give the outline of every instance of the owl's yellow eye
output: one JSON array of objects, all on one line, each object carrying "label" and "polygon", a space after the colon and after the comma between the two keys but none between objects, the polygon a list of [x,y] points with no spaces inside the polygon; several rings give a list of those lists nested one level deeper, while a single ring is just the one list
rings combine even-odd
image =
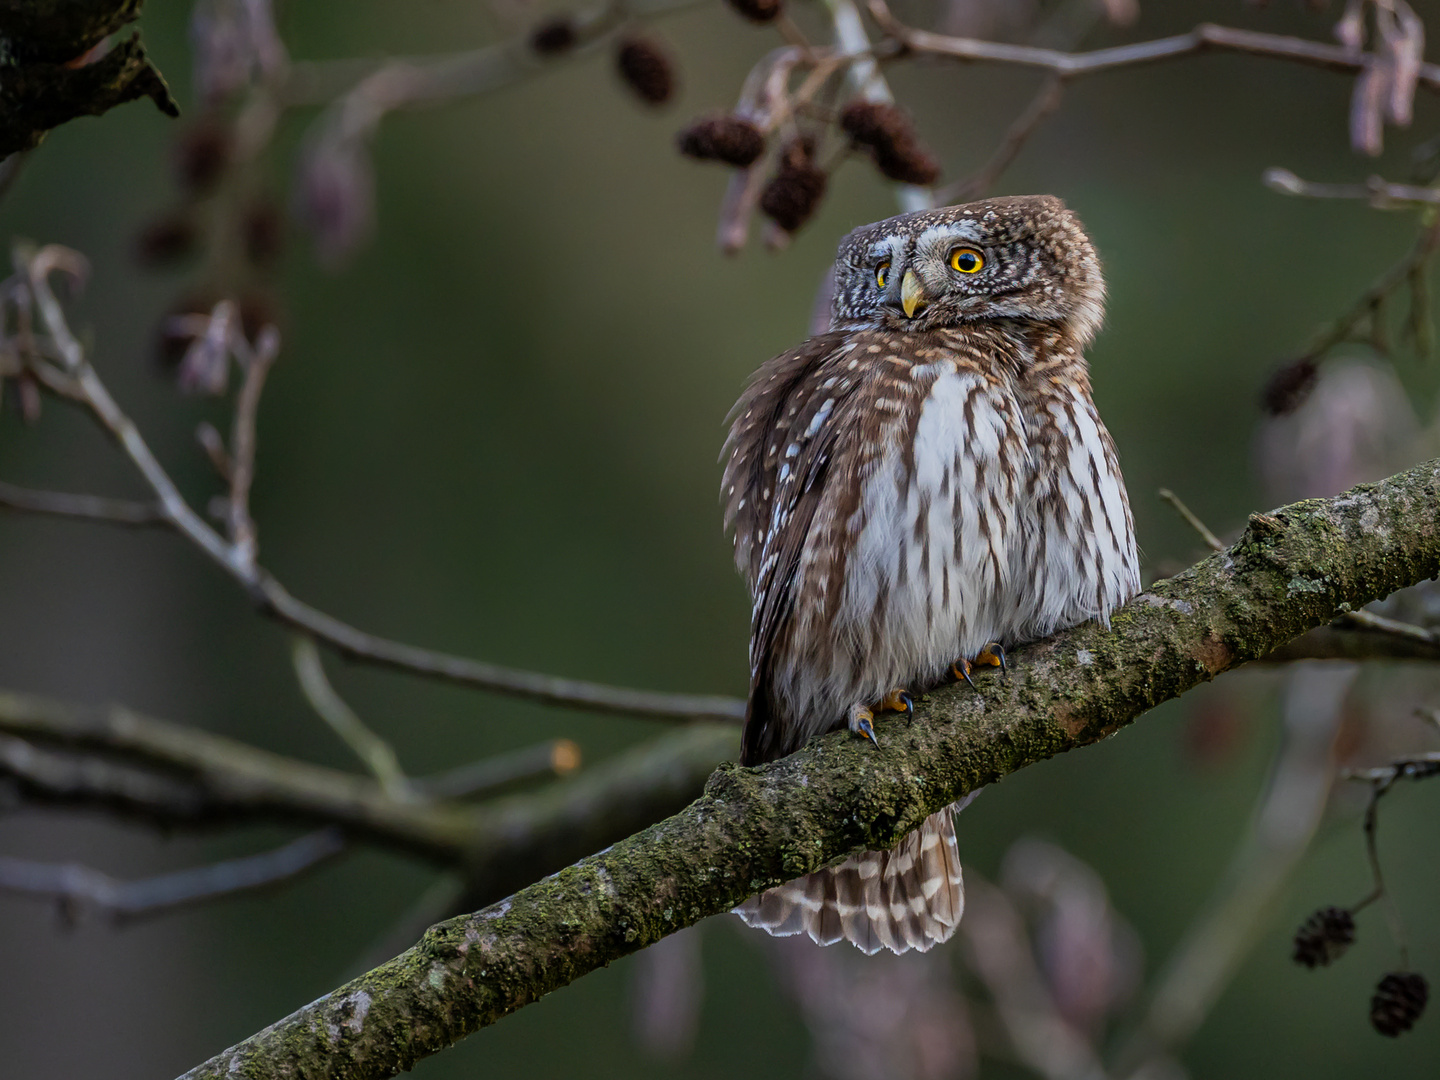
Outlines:
[{"label": "owl's yellow eye", "polygon": [[977,249],[966,247],[960,247],[950,253],[948,261],[950,268],[960,273],[971,274],[979,272],[984,267],[984,257]]},{"label": "owl's yellow eye", "polygon": [[884,288],[887,282],[891,264],[888,260],[880,263],[876,268],[875,275],[877,286]]}]

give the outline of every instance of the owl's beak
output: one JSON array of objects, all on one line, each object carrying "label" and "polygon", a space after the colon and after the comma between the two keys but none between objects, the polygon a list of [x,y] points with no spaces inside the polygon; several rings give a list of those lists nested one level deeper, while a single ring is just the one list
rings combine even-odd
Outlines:
[{"label": "owl's beak", "polygon": [[901,286],[901,303],[907,318],[912,318],[928,304],[921,281],[913,270],[907,269],[904,274]]}]

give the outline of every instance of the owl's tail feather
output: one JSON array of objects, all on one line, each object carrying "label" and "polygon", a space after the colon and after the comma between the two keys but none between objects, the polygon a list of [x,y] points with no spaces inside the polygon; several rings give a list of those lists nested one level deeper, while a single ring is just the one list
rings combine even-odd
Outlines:
[{"label": "owl's tail feather", "polygon": [[869,851],[851,857],[837,865],[810,874],[752,897],[734,910],[746,924],[779,937],[804,933],[823,946],[847,939],[868,955],[885,948],[900,954],[912,948],[922,952],[949,939],[958,924],[964,908],[963,882],[951,806],[930,816],[892,851]]}]

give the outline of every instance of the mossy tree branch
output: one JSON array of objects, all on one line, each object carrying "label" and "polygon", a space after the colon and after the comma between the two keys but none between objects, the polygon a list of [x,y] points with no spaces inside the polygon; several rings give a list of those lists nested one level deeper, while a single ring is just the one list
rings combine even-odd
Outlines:
[{"label": "mossy tree branch", "polygon": [[148,96],[165,114],[178,117],[178,108],[160,72],[149,60],[138,33],[118,43],[96,58],[90,53],[110,35],[138,17],[142,0],[0,0],[0,158],[36,147],[49,130],[79,116],[101,114],[122,103]]},{"label": "mossy tree branch", "polygon": [[1109,736],[1150,709],[1237,665],[1254,660],[1342,613],[1440,572],[1440,459],[1328,500],[1308,500],[1252,519],[1237,543],[1139,595],[1116,614],[1109,630],[1089,623],[1016,651],[1009,678],[985,680],[978,695],[962,686],[938,689],[921,704],[913,721],[881,724],[879,752],[839,732],[816,740],[795,755],[755,769],[724,766],[712,776],[702,797],[683,811],[485,909],[433,926],[416,946],[187,1073],[185,1080],[225,1077],[386,1078],[587,973],[734,905],[756,891],[826,865],[855,850],[891,846],[929,814],[952,800],[1028,765]]},{"label": "mossy tree branch", "polygon": [[395,799],[372,778],[307,763],[190,727],[148,717],[121,706],[91,707],[0,690],[0,780],[14,783],[25,800],[63,807],[93,808],[166,828],[218,826],[261,822],[338,827],[345,836],[421,857],[462,874],[478,903],[493,900],[685,806],[698,793],[713,767],[738,753],[739,728],[732,724],[698,723],[634,747],[560,782],[475,805],[448,798]]}]

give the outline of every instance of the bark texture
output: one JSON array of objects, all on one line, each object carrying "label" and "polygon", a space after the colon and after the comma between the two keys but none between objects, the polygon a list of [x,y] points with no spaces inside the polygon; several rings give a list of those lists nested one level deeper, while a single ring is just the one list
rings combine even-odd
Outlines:
[{"label": "bark texture", "polygon": [[1440,572],[1440,464],[1440,459],[1328,500],[1309,500],[1253,517],[1236,545],[1145,591],[1115,614],[1110,630],[1087,624],[1015,652],[1009,677],[984,679],[979,694],[962,685],[936,689],[919,705],[913,723],[898,719],[879,725],[879,751],[842,732],[821,737],[793,755],[756,769],[724,765],[712,775],[702,796],[681,812],[481,910],[435,925],[416,946],[187,1073],[186,1078],[386,1078],[585,974],[770,887],[838,860],[854,850],[890,847],[928,815],[966,793],[1040,760],[1109,736],[1153,707],[1239,664],[1258,659],[1315,626]]},{"label": "bark texture", "polygon": [[0,158],[36,147],[50,129],[82,115],[100,115],[117,105],[146,96],[165,114],[178,117],[178,108],[161,74],[149,60],[138,33],[116,44],[102,56],[93,59],[89,52],[116,31],[139,16],[142,0],[0,0]]}]

